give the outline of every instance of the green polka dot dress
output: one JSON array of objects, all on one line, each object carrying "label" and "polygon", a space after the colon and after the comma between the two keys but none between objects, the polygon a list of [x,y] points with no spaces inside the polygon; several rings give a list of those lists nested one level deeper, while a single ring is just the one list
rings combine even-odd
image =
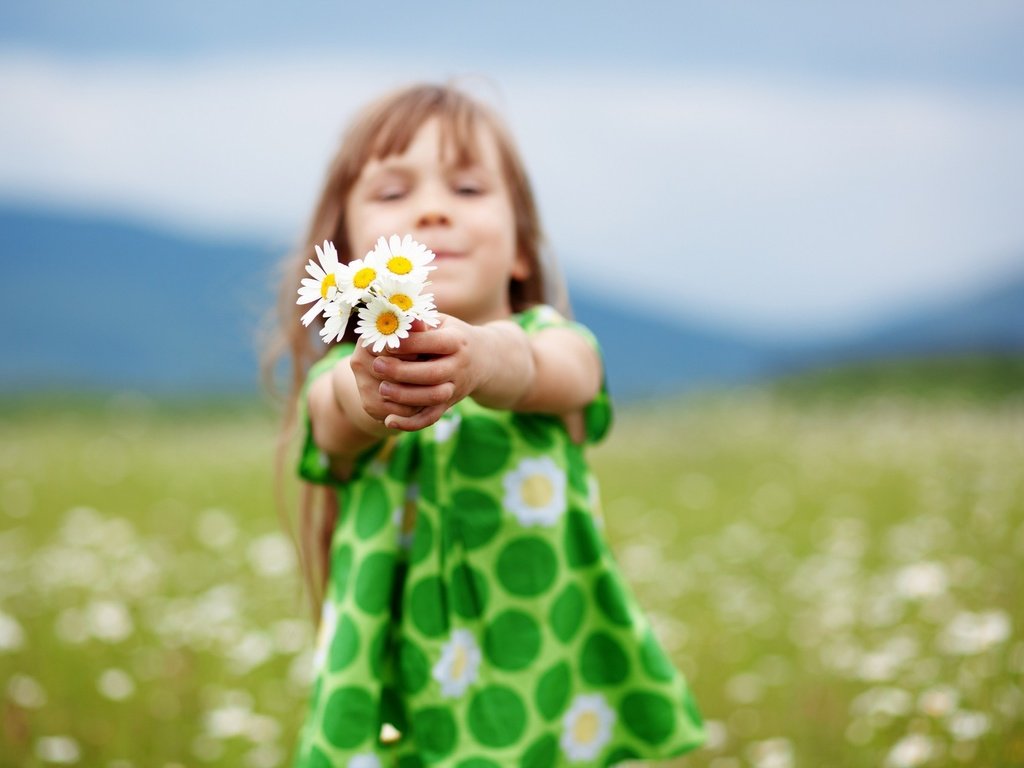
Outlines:
[{"label": "green polka dot dress", "polygon": [[[294,765],[298,768],[375,768],[379,766],[469,768],[608,766],[625,760],[667,758],[693,749],[704,741],[701,719],[685,680],[669,661],[624,581],[600,532],[596,486],[579,447],[570,440],[560,418],[490,410],[467,398],[430,428],[387,440],[361,457],[349,482],[335,481],[308,433],[298,468],[303,479],[339,486],[340,512],[331,548],[329,581],[315,654],[314,686]],[[543,305],[513,317],[529,332],[567,324],[597,344],[590,332]],[[585,412],[588,443],[600,439],[610,426],[611,408],[604,390]],[[310,381],[353,350],[352,345],[337,345],[311,370]]]}]

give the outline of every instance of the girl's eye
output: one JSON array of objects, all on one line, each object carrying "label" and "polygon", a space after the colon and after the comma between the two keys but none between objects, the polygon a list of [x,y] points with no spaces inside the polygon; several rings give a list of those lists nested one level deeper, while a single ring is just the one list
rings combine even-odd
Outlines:
[{"label": "girl's eye", "polygon": [[481,186],[469,183],[464,183],[456,185],[456,192],[458,195],[471,196],[482,194],[483,190]]},{"label": "girl's eye", "polygon": [[375,194],[375,198],[380,201],[391,201],[400,199],[404,194],[404,189],[395,187],[389,187],[380,190]]}]

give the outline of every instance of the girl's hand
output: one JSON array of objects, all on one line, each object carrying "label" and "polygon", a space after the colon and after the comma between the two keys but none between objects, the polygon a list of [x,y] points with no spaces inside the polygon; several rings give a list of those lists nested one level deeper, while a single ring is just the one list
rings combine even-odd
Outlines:
[{"label": "girl's hand", "polygon": [[399,350],[383,352],[369,363],[370,373],[377,383],[377,392],[366,391],[364,402],[372,402],[388,428],[410,431],[420,430],[436,422],[450,406],[471,395],[482,407],[566,416],[579,412],[598,394],[603,377],[600,356],[579,333],[567,328],[548,328],[528,337],[524,330],[511,320],[498,320],[475,327],[449,315],[440,314],[441,323],[432,330],[417,322]]},{"label": "girl's hand", "polygon": [[371,369],[378,382],[377,394],[388,413],[384,418],[385,425],[394,429],[413,431],[425,428],[438,421],[448,408],[474,392],[479,385],[487,368],[488,352],[481,343],[481,330],[452,316],[440,314],[441,322],[435,329],[428,328],[421,323],[415,324],[408,338],[403,339],[400,350],[386,350],[372,361]]},{"label": "girl's hand", "polygon": [[385,398],[381,392],[381,376],[374,371],[374,362],[379,358],[367,347],[357,344],[356,349],[349,359],[351,369],[355,379],[363,410],[370,418],[384,425],[389,415],[408,418],[414,416],[421,411],[420,407],[405,405]]}]

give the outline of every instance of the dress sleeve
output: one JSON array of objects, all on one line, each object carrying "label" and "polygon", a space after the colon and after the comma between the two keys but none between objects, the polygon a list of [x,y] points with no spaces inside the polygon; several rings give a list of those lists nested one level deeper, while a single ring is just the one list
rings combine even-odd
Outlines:
[{"label": "dress sleeve", "polygon": [[612,421],[612,410],[611,401],[607,389],[607,382],[602,351],[595,335],[586,326],[568,319],[550,305],[538,305],[527,310],[518,316],[518,321],[529,335],[551,327],[567,327],[580,334],[600,356],[602,361],[602,382],[598,395],[583,409],[586,428],[586,441],[591,444],[599,442],[608,434]]},{"label": "dress sleeve", "polygon": [[308,411],[307,398],[309,387],[315,379],[328,371],[340,360],[354,352],[354,344],[347,343],[332,346],[323,357],[312,366],[302,387],[299,398],[299,418],[303,431],[301,452],[298,463],[298,474],[302,479],[313,483],[337,485],[341,482],[330,473],[328,457],[316,445],[313,439],[311,421]]}]

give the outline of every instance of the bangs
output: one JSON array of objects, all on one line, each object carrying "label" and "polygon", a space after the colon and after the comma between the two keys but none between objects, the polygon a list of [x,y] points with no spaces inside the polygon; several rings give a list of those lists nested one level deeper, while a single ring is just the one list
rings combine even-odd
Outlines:
[{"label": "bangs", "polygon": [[405,151],[421,126],[433,117],[439,118],[440,138],[439,152],[452,156],[457,167],[465,167],[476,163],[480,156],[476,133],[477,124],[481,117],[478,106],[461,94],[450,89],[427,87],[405,91],[377,105],[378,109],[372,109],[362,158],[354,158],[361,167],[371,159],[382,159]]}]

